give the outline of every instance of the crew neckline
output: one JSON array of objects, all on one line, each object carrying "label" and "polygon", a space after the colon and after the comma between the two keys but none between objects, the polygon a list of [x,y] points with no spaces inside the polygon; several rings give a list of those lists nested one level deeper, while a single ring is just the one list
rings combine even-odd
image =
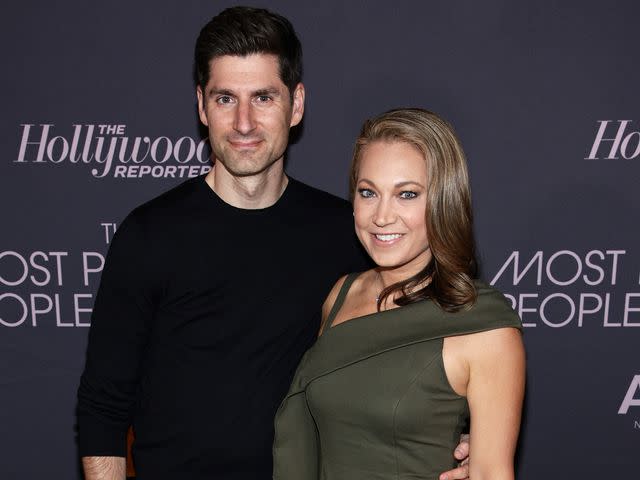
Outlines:
[{"label": "crew neckline", "polygon": [[267,207],[255,209],[250,209],[233,206],[225,201],[210,187],[206,181],[206,174],[200,176],[198,179],[198,183],[207,191],[209,196],[215,201],[215,203],[228,211],[246,215],[259,215],[269,213],[284,207],[288,203],[294,189],[293,184],[298,182],[287,174],[288,181],[286,186],[282,193],[275,203]]}]

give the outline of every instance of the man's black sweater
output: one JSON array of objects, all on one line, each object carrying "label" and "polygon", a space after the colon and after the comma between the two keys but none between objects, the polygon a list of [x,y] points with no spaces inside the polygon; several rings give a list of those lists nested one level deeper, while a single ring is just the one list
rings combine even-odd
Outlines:
[{"label": "man's black sweater", "polygon": [[138,479],[204,479],[251,480],[271,478],[271,454],[274,414],[286,391],[301,356],[312,343],[318,331],[321,305],[334,282],[346,272],[365,269],[367,264],[353,232],[351,209],[349,203],[291,179],[281,198],[272,207],[256,210],[237,209],[223,202],[200,177],[188,181],[133,211],[118,229],[109,250],[93,312],[86,363],[78,394],[79,443],[81,456],[124,456],[126,428],[133,422],[136,435],[134,456]]}]

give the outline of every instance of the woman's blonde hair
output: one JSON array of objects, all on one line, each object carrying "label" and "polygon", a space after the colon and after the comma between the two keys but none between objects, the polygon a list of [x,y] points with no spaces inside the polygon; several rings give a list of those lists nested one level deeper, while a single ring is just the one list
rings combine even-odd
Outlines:
[{"label": "woman's blonde hair", "polygon": [[355,145],[350,173],[350,190],[352,201],[355,194],[360,160],[368,145],[374,142],[400,142],[410,144],[423,154],[426,164],[428,181],[426,219],[428,238],[432,259],[421,272],[407,279],[389,286],[383,290],[378,301],[378,310],[388,295],[400,292],[400,296],[394,300],[397,305],[404,305],[428,298],[433,299],[443,310],[452,312],[470,307],[475,301],[477,295],[473,280],[476,274],[475,244],[473,234],[471,200],[468,174],[465,155],[460,143],[451,126],[436,114],[426,110],[413,108],[391,110],[365,122]]}]

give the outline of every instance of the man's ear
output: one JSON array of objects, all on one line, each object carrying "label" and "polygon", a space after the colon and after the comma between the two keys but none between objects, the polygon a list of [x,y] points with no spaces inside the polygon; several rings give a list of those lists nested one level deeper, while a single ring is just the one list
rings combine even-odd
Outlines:
[{"label": "man's ear", "polygon": [[292,115],[290,125],[292,127],[299,124],[303,117],[304,112],[305,92],[304,86],[302,83],[298,83],[295,88],[292,97]]},{"label": "man's ear", "polygon": [[208,127],[208,120],[206,115],[205,106],[204,108],[205,103],[204,94],[199,84],[196,89],[196,93],[198,105],[198,111],[199,117],[201,121],[204,125]]}]

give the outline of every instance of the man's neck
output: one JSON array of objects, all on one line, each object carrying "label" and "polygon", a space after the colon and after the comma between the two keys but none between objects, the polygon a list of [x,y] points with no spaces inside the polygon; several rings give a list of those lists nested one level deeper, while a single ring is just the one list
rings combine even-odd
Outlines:
[{"label": "man's neck", "polygon": [[211,170],[207,175],[205,180],[209,186],[224,202],[241,209],[260,209],[270,207],[278,201],[288,184],[288,178],[284,173],[282,161],[278,161],[262,172],[256,175],[238,177],[232,174],[220,163],[216,162]]}]

